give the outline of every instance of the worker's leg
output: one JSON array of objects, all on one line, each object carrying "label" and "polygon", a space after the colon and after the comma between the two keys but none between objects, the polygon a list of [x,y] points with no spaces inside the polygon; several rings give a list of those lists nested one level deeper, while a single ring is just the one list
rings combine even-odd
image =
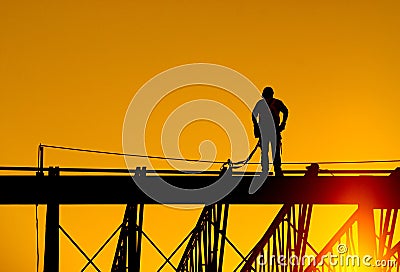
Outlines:
[{"label": "worker's leg", "polygon": [[275,177],[276,176],[283,176],[283,173],[281,167],[281,140],[282,138],[280,133],[278,133],[276,139],[275,155],[273,164],[274,166]]},{"label": "worker's leg", "polygon": [[268,155],[269,151],[269,141],[263,140],[265,141],[261,141],[261,162],[262,172],[268,173],[269,171],[269,159]]}]

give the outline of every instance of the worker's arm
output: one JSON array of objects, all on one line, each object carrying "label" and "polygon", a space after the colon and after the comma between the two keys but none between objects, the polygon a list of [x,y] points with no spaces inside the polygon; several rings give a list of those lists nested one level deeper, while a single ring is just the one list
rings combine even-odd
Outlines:
[{"label": "worker's arm", "polygon": [[259,138],[260,136],[260,132],[258,123],[257,118],[258,114],[255,108],[252,113],[252,118],[254,133],[255,138]]},{"label": "worker's arm", "polygon": [[253,124],[254,126],[258,126],[258,123],[256,117],[255,118],[254,114],[252,114],[252,118]]},{"label": "worker's arm", "polygon": [[283,131],[285,128],[288,117],[288,108],[284,105],[283,101],[281,104],[281,108],[280,110],[282,113],[283,114],[282,121],[279,127],[280,131]]}]

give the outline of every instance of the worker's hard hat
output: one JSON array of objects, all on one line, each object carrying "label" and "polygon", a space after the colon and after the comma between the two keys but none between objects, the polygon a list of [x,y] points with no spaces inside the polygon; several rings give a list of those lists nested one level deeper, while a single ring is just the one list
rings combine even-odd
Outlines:
[{"label": "worker's hard hat", "polygon": [[268,86],[264,88],[263,91],[262,96],[265,98],[272,98],[274,93],[273,88]]}]

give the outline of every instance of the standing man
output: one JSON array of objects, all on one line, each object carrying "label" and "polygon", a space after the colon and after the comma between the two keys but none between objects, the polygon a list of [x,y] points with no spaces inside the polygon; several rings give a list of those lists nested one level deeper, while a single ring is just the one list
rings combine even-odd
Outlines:
[{"label": "standing man", "polygon": [[[264,98],[257,102],[252,114],[252,119],[254,127],[254,134],[256,138],[260,138],[261,142],[261,138],[260,128],[262,132],[263,131],[268,130],[268,109],[266,108],[268,105],[274,123],[276,136],[276,141],[275,150],[275,155],[273,163],[274,167],[275,176],[284,176],[281,167],[281,147],[282,141],[281,132],[286,128],[286,122],[288,118],[288,109],[282,101],[273,97],[274,93],[273,88],[268,86],[263,89],[262,96]],[[268,137],[262,137],[267,139],[268,141],[261,143],[261,159],[262,171],[264,172],[269,170],[269,162],[268,155],[269,143]],[[280,117],[280,113],[282,113],[282,122]],[[268,134],[269,133],[266,133],[262,135]]]}]

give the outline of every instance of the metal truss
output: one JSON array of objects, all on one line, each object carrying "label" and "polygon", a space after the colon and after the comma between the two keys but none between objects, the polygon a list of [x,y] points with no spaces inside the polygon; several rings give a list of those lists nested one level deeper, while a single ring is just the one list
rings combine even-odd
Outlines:
[{"label": "metal truss", "polygon": [[144,204],[127,204],[124,217],[117,246],[111,271],[114,272],[125,272],[129,269],[130,272],[140,272],[140,261],[141,247],[143,219]]},{"label": "metal truss", "polygon": [[384,271],[394,271],[399,272],[400,270],[399,262],[400,260],[400,240],[396,245],[391,248],[383,258],[383,260],[391,260],[391,263],[388,262],[389,265],[382,269]]},{"label": "metal truss", "polygon": [[204,207],[187,245],[176,271],[183,272],[222,272],[223,259],[224,255],[225,241],[227,225],[229,204],[216,204]]},{"label": "metal truss", "polygon": [[[313,205],[308,203],[318,204],[321,200],[325,203],[325,197],[313,198],[316,194],[312,186],[321,186],[314,178],[325,171],[333,176],[334,171],[320,170],[318,164],[310,165],[305,173],[305,181],[301,190],[288,179],[281,178],[282,183],[273,183],[288,188],[294,187],[291,197],[306,194],[307,198],[294,200],[290,197],[290,203],[284,204],[265,233],[248,255],[243,256],[226,236],[229,205],[220,203],[207,206],[203,209],[195,227],[169,257],[165,256],[143,230],[143,213],[145,201],[136,199],[137,203],[127,204],[123,221],[108,239],[92,257],[88,256],[59,223],[59,206],[63,203],[82,203],[74,199],[65,202],[65,195],[60,193],[56,185],[61,182],[59,167],[43,168],[43,152],[41,152],[37,175],[40,179],[37,185],[43,186],[45,193],[30,192],[23,196],[38,205],[37,195],[45,195],[44,201],[47,205],[44,264],[44,272],[59,272],[59,236],[60,232],[67,237],[85,258],[87,262],[81,271],[85,271],[90,266],[100,272],[94,261],[100,252],[119,231],[119,237],[111,271],[116,272],[140,272],[140,262],[142,238],[147,239],[163,258],[166,262],[156,271],[161,271],[166,264],[170,265],[174,271],[185,272],[222,272],[225,246],[227,242],[243,260],[234,271],[246,271],[265,272],[280,271],[284,272],[365,271],[354,266],[333,266],[323,257],[332,254],[338,254],[339,249],[344,251],[340,255],[362,256],[368,253],[375,260],[399,262],[400,252],[400,242],[393,241],[398,212],[397,182],[400,175],[400,167],[393,171],[388,179],[378,181],[378,176],[370,182],[368,177],[361,177],[357,180],[344,182],[339,177],[335,177],[335,183],[339,182],[336,191],[343,190],[354,192],[359,188],[364,188],[359,184],[375,185],[364,187],[368,189],[353,195],[361,198],[354,201],[360,206],[318,253],[308,242],[308,236]],[[186,247],[178,266],[174,266],[170,260],[187,241]],[[399,271],[399,264],[372,268],[367,271],[377,271],[382,272]],[[64,168],[63,171],[99,171],[91,169],[72,169]],[[312,252],[315,257],[304,262],[303,257]],[[379,211],[379,222],[375,226],[374,211]],[[136,175],[146,175],[146,169],[138,170]],[[380,210],[374,210],[372,203],[379,204]],[[339,204],[338,199],[329,199],[328,202]],[[262,203],[268,203],[262,194]],[[19,200],[20,190],[14,190],[19,193],[15,198]],[[45,168],[49,177],[44,178]],[[101,171],[110,172],[117,171],[108,169]],[[261,203],[259,199],[253,203]],[[345,199],[347,204],[350,199]]]},{"label": "metal truss", "polygon": [[101,271],[95,263],[94,261],[96,258],[115,236],[122,227],[125,226],[124,223],[120,224],[107,240],[104,242],[92,257],[89,257],[82,248],[72,237],[59,223],[59,205],[53,203],[47,206],[46,221],[45,255],[44,258],[44,272],[54,272],[59,271],[59,232],[61,232],[75,247],[82,255],[86,259],[87,263],[80,271],[83,272],[91,265],[95,270],[99,272]]},{"label": "metal truss", "polygon": [[397,219],[398,211],[397,209],[380,209],[380,223],[379,232],[377,236],[377,259],[385,262],[385,266],[382,266],[380,271],[399,271],[399,262],[400,242],[393,246],[393,238]]},{"label": "metal truss", "polygon": [[234,271],[292,271],[299,272],[304,270],[301,262],[293,261],[293,256],[300,258],[305,254],[307,248],[313,249],[309,243],[307,242],[312,210],[312,205],[308,204],[296,205],[285,204],[280,210],[271,224],[263,236],[242,262],[238,265]]},{"label": "metal truss", "polygon": [[[361,262],[367,260],[371,266],[368,271],[393,271],[394,268],[399,271],[398,265],[396,265],[399,255],[400,247],[400,242],[393,246],[392,245],[398,210],[394,209],[380,209],[379,232],[375,234],[373,215],[374,210],[370,208],[359,207],[342,226],[318,254],[305,270],[305,272],[309,272],[316,271],[320,272],[329,271],[364,271],[366,264]],[[384,266],[378,267],[375,262],[377,259]],[[363,259],[366,256],[370,256],[372,258]],[[330,258],[335,255],[334,259]]]},{"label": "metal truss", "polygon": [[380,212],[380,225],[379,232],[377,238],[378,250],[377,254],[379,258],[381,258],[385,256],[390,252],[392,248],[393,238],[396,222],[398,213],[398,209],[381,209]]}]

